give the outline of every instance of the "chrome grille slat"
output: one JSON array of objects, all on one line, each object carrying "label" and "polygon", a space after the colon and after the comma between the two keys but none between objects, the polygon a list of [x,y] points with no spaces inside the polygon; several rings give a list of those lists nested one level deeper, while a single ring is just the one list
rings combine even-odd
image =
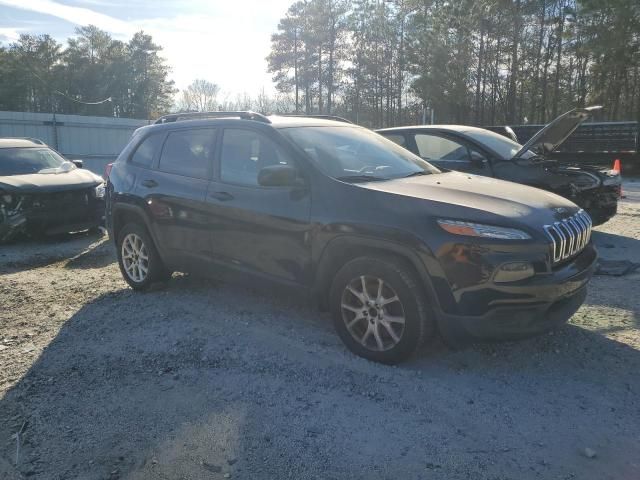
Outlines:
[{"label": "chrome grille slat", "polygon": [[575,222],[575,218],[569,218],[567,223],[575,233],[574,240],[574,246],[576,250],[580,250],[581,240],[581,231],[580,229]]},{"label": "chrome grille slat", "polygon": [[573,220],[580,231],[579,240],[579,244],[581,249],[584,248],[585,244],[586,230],[586,225],[584,224],[579,216],[576,216]]},{"label": "chrome grille slat", "polygon": [[554,265],[576,255],[586,247],[590,240],[592,226],[592,222],[588,214],[581,210],[572,216],[549,225],[544,226],[545,233],[551,242],[551,254]]}]

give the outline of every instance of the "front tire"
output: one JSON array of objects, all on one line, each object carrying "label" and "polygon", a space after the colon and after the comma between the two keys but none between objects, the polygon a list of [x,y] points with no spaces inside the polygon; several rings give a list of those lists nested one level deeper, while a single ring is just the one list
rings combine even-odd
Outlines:
[{"label": "front tire", "polygon": [[135,290],[143,291],[149,289],[154,283],[168,279],[171,274],[165,267],[146,228],[134,223],[129,223],[122,228],[118,234],[117,249],[118,263],[122,274],[126,282]]},{"label": "front tire", "polygon": [[353,353],[373,361],[388,364],[400,363],[412,356],[423,343],[434,335],[435,326],[432,318],[429,314],[421,284],[412,270],[390,258],[361,257],[351,261],[341,268],[334,278],[329,295],[330,306],[336,330],[343,342]]}]

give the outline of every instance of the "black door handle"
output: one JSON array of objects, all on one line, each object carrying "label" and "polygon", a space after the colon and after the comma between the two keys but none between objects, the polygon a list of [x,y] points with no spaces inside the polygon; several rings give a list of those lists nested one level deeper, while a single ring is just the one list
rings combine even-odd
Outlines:
[{"label": "black door handle", "polygon": [[158,184],[155,180],[149,179],[141,182],[141,183],[144,187],[151,188],[158,186]]},{"label": "black door handle", "polygon": [[222,191],[220,192],[211,192],[210,191],[209,196],[215,199],[222,201],[228,201],[234,199],[233,195],[227,192]]}]

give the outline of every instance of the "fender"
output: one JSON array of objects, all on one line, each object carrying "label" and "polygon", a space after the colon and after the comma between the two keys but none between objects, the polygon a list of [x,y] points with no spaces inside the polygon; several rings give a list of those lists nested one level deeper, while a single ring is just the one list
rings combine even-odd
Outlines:
[{"label": "fender", "polygon": [[122,212],[131,213],[142,219],[145,227],[149,233],[156,248],[162,256],[165,253],[162,249],[157,240],[155,230],[151,221],[150,221],[148,212],[140,205],[128,202],[113,202],[111,214],[108,216],[111,220],[108,226],[109,234],[115,245],[117,241],[114,229],[113,220],[118,217]]},{"label": "fender", "polygon": [[319,253],[317,261],[312,290],[313,294],[323,303],[336,267],[336,261],[339,265],[344,261],[357,256],[356,250],[364,250],[386,252],[403,258],[413,267],[418,274],[423,285],[429,302],[438,318],[442,316],[443,309],[451,308],[455,303],[447,282],[439,282],[438,278],[444,278],[444,273],[429,248],[422,241],[410,234],[410,242],[402,243],[387,239],[383,239],[360,234],[344,234],[333,238],[326,243]]}]

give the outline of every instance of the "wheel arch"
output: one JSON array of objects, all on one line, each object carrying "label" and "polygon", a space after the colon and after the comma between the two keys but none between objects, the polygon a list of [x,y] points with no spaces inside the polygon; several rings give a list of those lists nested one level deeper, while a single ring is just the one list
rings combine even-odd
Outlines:
[{"label": "wheel arch", "polygon": [[329,242],[322,251],[316,271],[313,288],[314,295],[319,305],[323,310],[328,308],[328,297],[332,281],[339,269],[348,262],[356,258],[369,256],[391,258],[402,263],[414,273],[420,281],[430,305],[440,312],[439,301],[430,275],[424,263],[414,250],[404,245],[391,241],[359,236],[340,236]]},{"label": "wheel arch", "polygon": [[127,223],[138,223],[145,227],[156,247],[157,247],[157,243],[155,239],[149,222],[147,216],[142,208],[135,205],[124,204],[114,206],[111,217],[111,221],[110,224],[113,241],[116,242],[120,231]]}]

